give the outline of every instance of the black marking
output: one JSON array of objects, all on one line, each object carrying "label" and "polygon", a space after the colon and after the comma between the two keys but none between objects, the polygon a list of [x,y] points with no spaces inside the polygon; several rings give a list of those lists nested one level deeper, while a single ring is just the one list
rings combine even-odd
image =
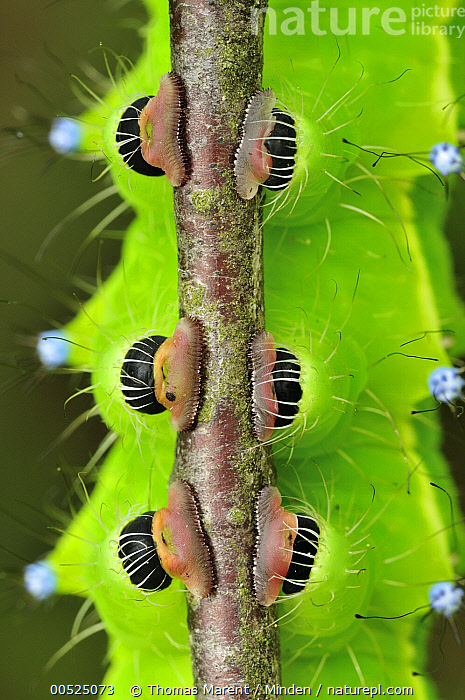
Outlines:
[{"label": "black marking", "polygon": [[298,527],[298,531],[294,541],[293,550],[293,554],[286,578],[282,586],[282,590],[283,594],[288,595],[301,592],[309,578],[316,554],[317,554],[319,537],[320,532],[317,524],[311,517],[297,513]]},{"label": "black marking", "polygon": [[118,556],[122,560],[123,566],[130,578],[132,584],[143,590],[152,591],[160,591],[171,585],[172,579],[161,566],[152,532],[152,522],[155,511],[150,511],[140,515],[126,525],[121,531],[118,542]]},{"label": "black marking", "polygon": [[298,411],[298,403],[302,396],[302,389],[300,383],[300,378],[301,366],[295,355],[283,348],[276,348],[276,362],[272,372],[276,397],[278,404],[278,415],[275,422],[275,427],[286,427],[290,425]]},{"label": "black marking", "polygon": [[272,156],[272,167],[268,179],[262,184],[269,189],[276,190],[281,190],[287,187],[293,176],[295,164],[295,156],[297,148],[296,143],[296,132],[294,119],[288,114],[278,109],[273,109],[272,113],[276,118],[276,124],[270,136],[264,140],[264,146]]},{"label": "black marking", "polygon": [[166,409],[156,398],[154,388],[154,374],[153,357],[167,337],[157,335],[148,337],[135,342],[127,352],[121,370],[120,379],[125,400],[132,408],[140,412],[152,415],[160,413]]},{"label": "black marking", "polygon": [[150,176],[161,176],[165,174],[161,168],[155,167],[146,162],[141,153],[141,144],[139,120],[142,111],[153,96],[145,96],[134,101],[124,112],[118,125],[116,136],[116,142],[120,144],[118,149],[128,167],[143,175]]}]

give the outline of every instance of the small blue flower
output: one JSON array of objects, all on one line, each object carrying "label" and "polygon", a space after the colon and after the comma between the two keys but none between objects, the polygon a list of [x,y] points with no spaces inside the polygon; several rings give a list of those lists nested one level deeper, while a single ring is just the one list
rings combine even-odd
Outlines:
[{"label": "small blue flower", "polygon": [[24,585],[29,594],[38,601],[43,601],[54,593],[56,589],[57,581],[56,576],[49,564],[44,561],[39,561],[25,566],[24,571]]},{"label": "small blue flower", "polygon": [[447,176],[453,173],[458,173],[462,170],[464,163],[463,158],[458,147],[446,142],[441,142],[432,147],[429,153],[429,159],[435,169],[443,176]]},{"label": "small blue flower", "polygon": [[53,330],[43,332],[38,335],[36,350],[43,367],[48,370],[52,370],[65,364],[69,356],[70,350],[70,345],[67,341],[65,334],[61,331],[53,329]]},{"label": "small blue flower", "polygon": [[443,403],[452,404],[457,399],[462,398],[463,394],[463,388],[465,384],[465,380],[460,373],[459,369],[452,367],[439,367],[429,374],[428,385],[431,395],[438,401]]},{"label": "small blue flower", "polygon": [[51,146],[57,153],[62,154],[73,153],[78,150],[82,136],[82,127],[78,122],[72,119],[64,117],[59,117],[53,120],[51,128],[48,135],[48,140]]},{"label": "small blue flower", "polygon": [[432,609],[442,614],[447,618],[451,617],[455,613],[462,607],[464,592],[462,588],[456,587],[452,582],[438,582],[432,586],[429,591],[429,599]]}]

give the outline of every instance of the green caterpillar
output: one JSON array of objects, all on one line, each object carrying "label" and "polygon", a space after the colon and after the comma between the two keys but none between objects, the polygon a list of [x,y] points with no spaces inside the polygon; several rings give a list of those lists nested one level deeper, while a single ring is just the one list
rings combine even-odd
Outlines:
[{"label": "green caterpillar", "polygon": [[[429,416],[427,425],[409,414],[413,408],[428,406],[427,376],[436,363],[450,364],[437,331],[450,326],[455,332],[454,355],[464,351],[463,310],[452,291],[448,258],[439,230],[444,204],[430,193],[440,186],[409,159],[385,160],[372,171],[369,158],[341,140],[390,147],[400,152],[427,150],[433,141],[456,139],[452,117],[443,129],[441,107],[453,99],[448,76],[447,45],[442,37],[387,36],[377,25],[369,36],[348,37],[339,50],[329,31],[311,49],[306,35],[265,34],[265,87],[271,86],[285,109],[295,117],[298,155],[290,188],[267,199],[265,213],[272,212],[264,228],[267,323],[278,348],[284,347],[299,359],[302,396],[295,419],[275,445],[279,490],[290,498],[286,508],[313,514],[319,522],[326,554],[316,565],[310,590],[277,602],[282,615],[283,685],[376,685],[380,682],[413,686],[418,697],[436,697],[430,678],[411,678],[411,672],[425,670],[426,630],[413,615],[405,621],[355,620],[355,613],[393,617],[427,603],[427,583],[457,578],[462,568],[450,565],[450,540],[448,503],[428,482],[434,477],[455,497],[446,466],[439,453],[437,423]],[[47,560],[58,578],[57,592],[88,593],[109,633],[111,666],[104,681],[118,688],[150,683],[155,673],[160,684],[192,686],[182,592],[160,591],[147,598],[133,591],[115,555],[115,541],[129,514],[164,507],[175,437],[165,414],[140,417],[125,404],[120,385],[122,362],[134,340],[152,334],[171,335],[177,320],[176,267],[171,188],[163,177],[148,178],[128,170],[118,153],[115,137],[122,111],[139,95],[155,94],[160,76],[169,70],[167,9],[163,3],[146,3],[158,21],[150,21],[145,54],[134,69],[126,71],[105,102],[81,117],[84,128],[80,150],[103,150],[117,189],[137,213],[123,241],[122,262],[63,332],[74,343],[67,361],[70,366],[92,369],[91,384],[102,420],[119,437],[99,470],[98,485]],[[348,575],[349,550],[365,535],[371,547]],[[406,350],[401,346],[423,334],[432,330]],[[121,613],[116,615],[109,602],[117,598]],[[278,17],[285,7],[275,3]],[[334,517],[325,516],[330,503]]]}]

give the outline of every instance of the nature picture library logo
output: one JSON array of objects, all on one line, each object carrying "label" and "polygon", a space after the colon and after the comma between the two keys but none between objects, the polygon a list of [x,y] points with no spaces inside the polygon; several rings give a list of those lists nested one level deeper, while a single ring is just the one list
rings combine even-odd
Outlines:
[{"label": "nature picture library logo", "polygon": [[286,35],[304,35],[309,34],[317,36],[332,34],[336,36],[351,35],[367,35],[380,30],[389,35],[398,36],[406,34],[421,35],[447,35],[460,39],[465,31],[465,7],[452,7],[422,4],[414,6],[408,10],[394,6],[383,9],[379,7],[336,7],[320,6],[320,0],[313,0],[307,8],[289,7],[278,11],[273,8],[253,8],[251,15],[251,29],[254,34],[258,33],[261,14],[267,16],[268,22],[264,32],[273,35],[280,33]]}]

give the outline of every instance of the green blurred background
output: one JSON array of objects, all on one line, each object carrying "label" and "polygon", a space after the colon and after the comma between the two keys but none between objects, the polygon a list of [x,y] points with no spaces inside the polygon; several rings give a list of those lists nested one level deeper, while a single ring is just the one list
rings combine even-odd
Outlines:
[{"label": "green blurred background", "polygon": [[[85,76],[87,69],[105,71],[100,43],[134,60],[138,54],[145,13],[140,3],[97,0],[63,0],[49,3],[39,0],[2,0],[1,88],[0,93],[0,171],[2,198],[2,226],[0,249],[39,272],[43,281],[35,279],[19,265],[10,264],[0,252],[0,299],[23,302],[35,308],[0,305],[0,419],[2,440],[1,541],[0,562],[0,621],[1,646],[0,697],[15,700],[50,698],[49,688],[52,683],[98,683],[103,674],[106,639],[102,632],[74,647],[51,671],[44,673],[45,662],[69,639],[72,626],[81,604],[80,599],[64,598],[38,605],[30,601],[21,586],[21,572],[25,562],[38,560],[52,547],[61,518],[70,514],[69,500],[77,501],[69,487],[70,479],[91,456],[106,433],[98,418],[93,418],[57,447],[49,449],[71,421],[92,405],[88,396],[75,399],[64,409],[64,403],[74,389],[86,385],[77,375],[54,375],[41,380],[29,342],[36,332],[51,327],[44,314],[63,324],[73,315],[60,295],[72,303],[76,286],[68,276],[78,247],[92,227],[109,211],[113,200],[104,203],[65,228],[49,248],[40,266],[35,266],[34,257],[47,234],[64,217],[103,186],[92,182],[92,164],[53,157],[46,143],[46,131],[54,115],[79,113],[82,106],[73,94],[71,72],[94,84],[96,75]],[[465,216],[465,182],[456,179],[451,196],[451,212],[447,227],[454,256],[458,289],[465,294],[465,261],[463,236]],[[465,696],[465,654],[446,629],[445,664],[436,675],[444,700],[462,700]],[[465,417],[458,421],[445,411],[447,451],[454,463],[463,497],[465,490]],[[81,259],[77,269],[80,281],[91,282],[96,278],[99,245],[94,243]],[[118,259],[119,242],[105,238],[100,250],[100,267],[104,278]],[[465,92],[464,45],[453,45],[459,93]],[[440,628],[433,637],[431,668],[437,664]],[[123,231],[130,216],[118,220],[113,229]],[[7,128],[16,127],[24,135],[19,139]],[[78,288],[77,296],[82,301],[88,295]],[[465,620],[464,613],[458,620],[460,630]]]}]

